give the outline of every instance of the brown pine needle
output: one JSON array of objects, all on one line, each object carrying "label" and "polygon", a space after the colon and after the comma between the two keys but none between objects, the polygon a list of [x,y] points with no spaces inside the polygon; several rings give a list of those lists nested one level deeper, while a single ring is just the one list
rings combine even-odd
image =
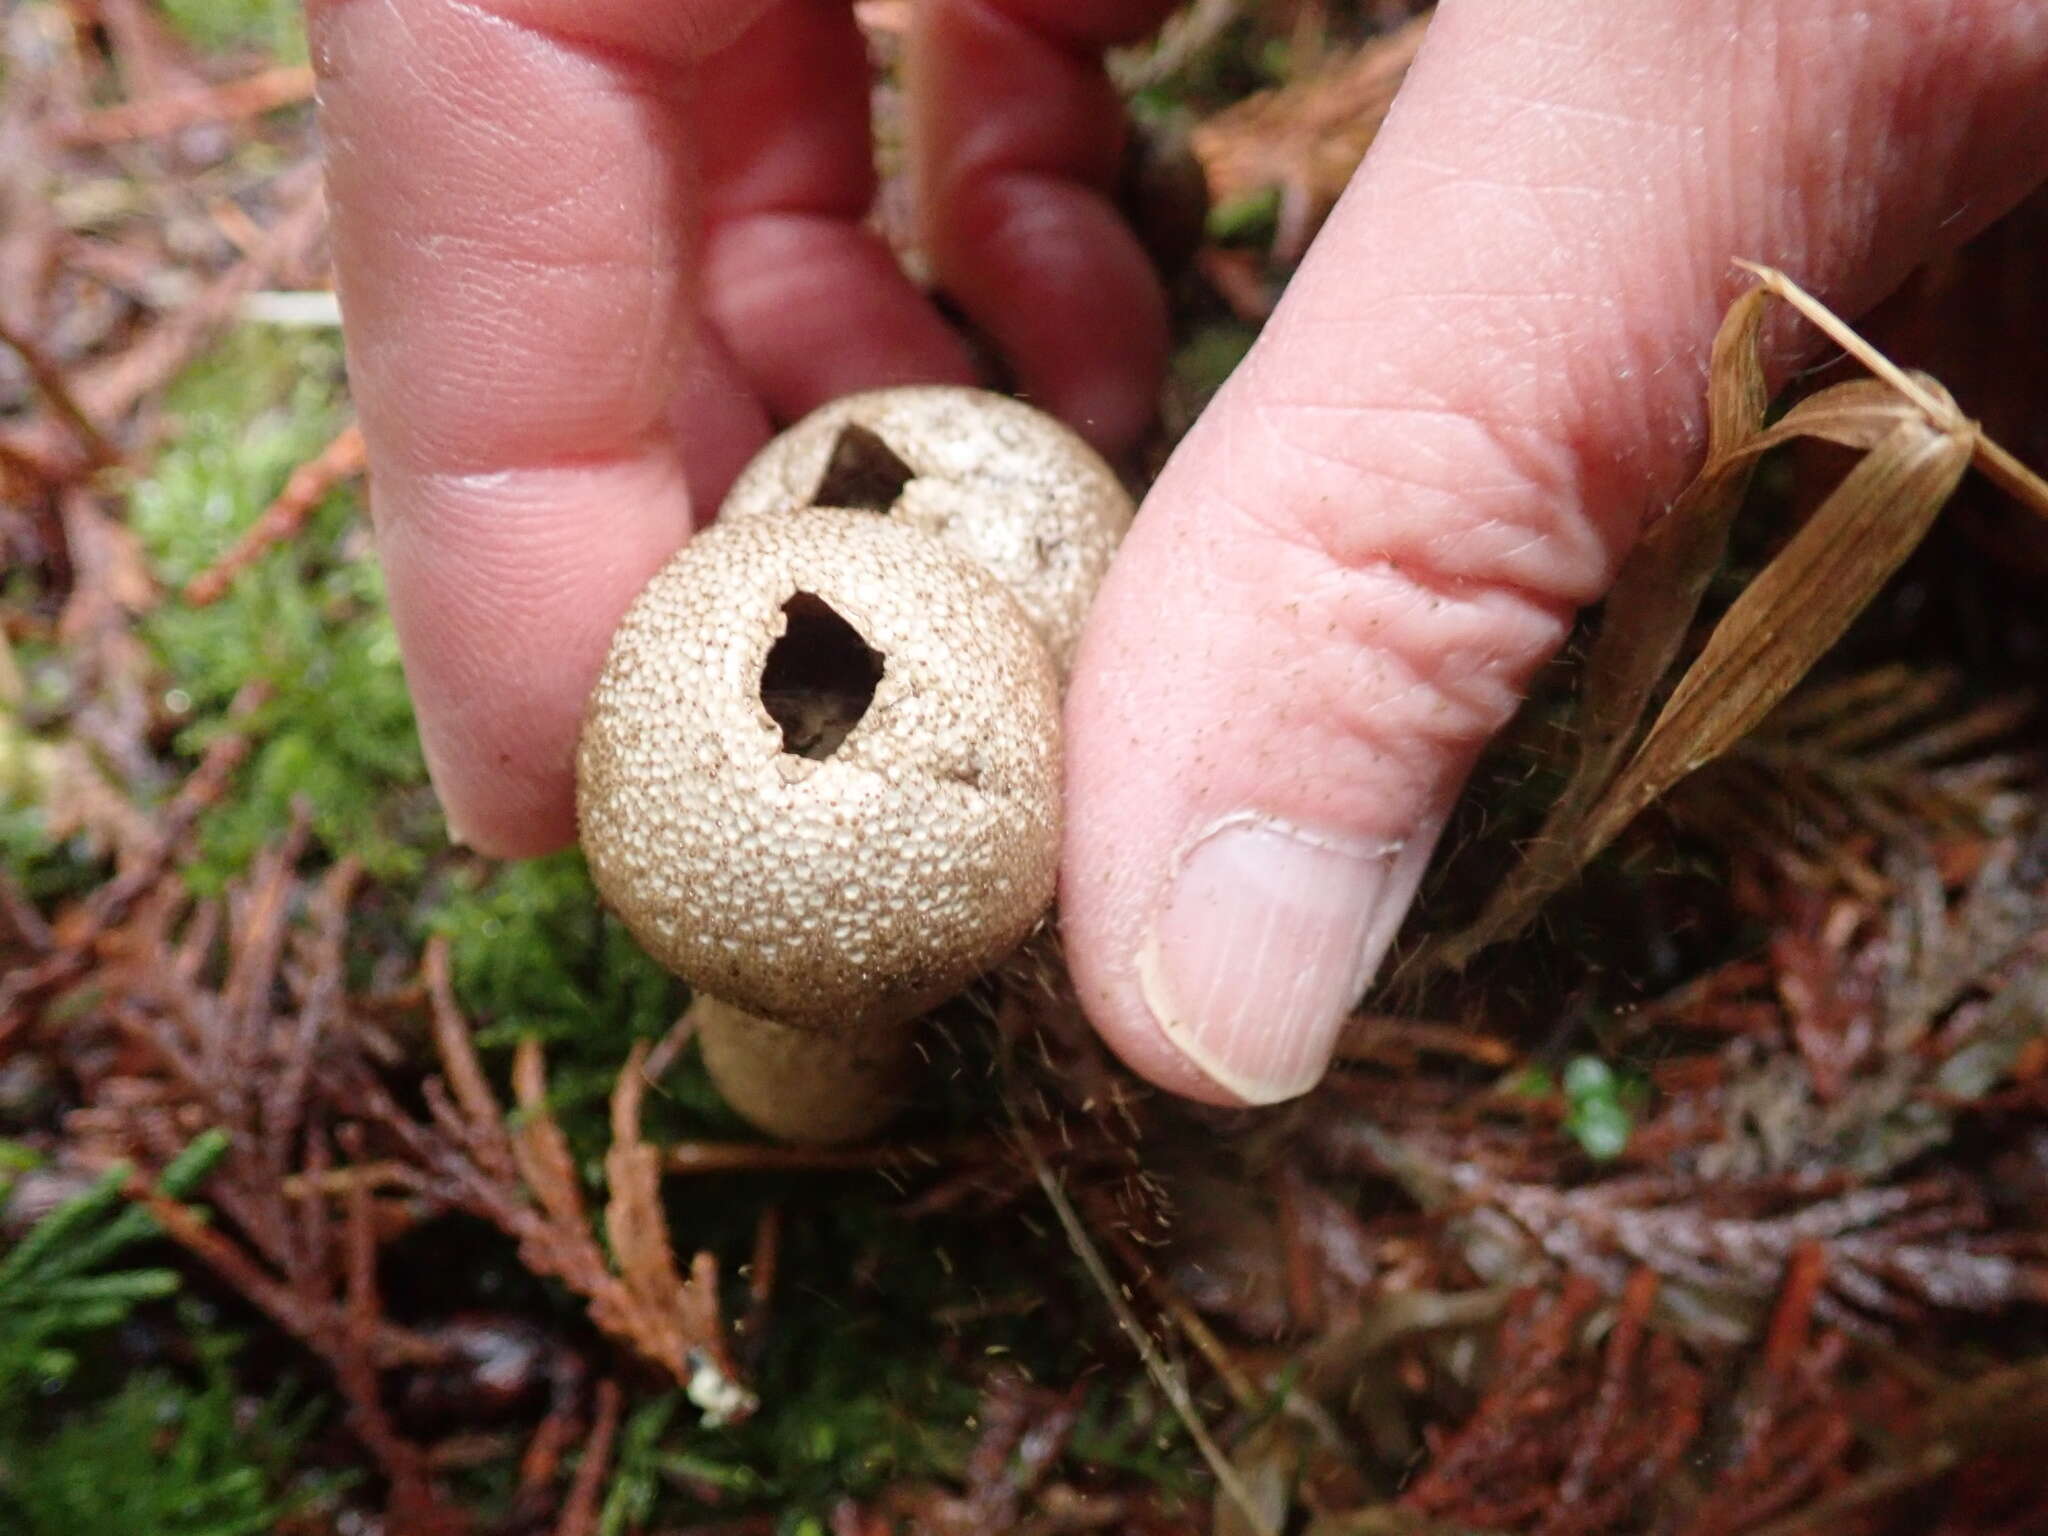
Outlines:
[{"label": "brown pine needle", "polygon": [[600,1501],[621,1416],[622,1396],[617,1383],[607,1378],[597,1389],[595,1418],[555,1528],[557,1536],[587,1536],[596,1529]]},{"label": "brown pine needle", "polygon": [[19,333],[0,320],[0,345],[5,345],[19,356],[28,375],[55,415],[70,430],[91,466],[100,467],[118,462],[120,454],[75,396],[63,372],[34,339]]},{"label": "brown pine needle", "polygon": [[293,471],[279,495],[214,564],[191,579],[183,590],[184,602],[195,607],[208,605],[223,597],[239,574],[274,547],[293,537],[334,487],[361,474],[366,466],[366,449],[359,425],[350,423],[314,457]]},{"label": "brown pine needle", "polygon": [[265,69],[222,85],[159,94],[90,112],[56,127],[56,138],[68,146],[80,147],[162,136],[201,124],[238,121],[311,99],[315,84],[313,69],[306,65],[283,65]]}]

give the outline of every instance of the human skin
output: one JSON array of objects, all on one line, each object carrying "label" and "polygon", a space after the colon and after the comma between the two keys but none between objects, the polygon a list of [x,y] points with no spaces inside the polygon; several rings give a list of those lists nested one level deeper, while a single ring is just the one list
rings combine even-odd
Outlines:
[{"label": "human skin", "polygon": [[[1640,532],[1698,464],[1707,348],[1748,256],[1786,269],[1838,311],[1855,315],[2048,178],[2048,4],[2029,0],[1778,0],[1561,6],[1550,0],[1445,0],[1394,111],[1256,347],[1167,464],[1099,598],[1069,692],[1063,932],[1085,1006],[1106,1039],[1140,1073],[1214,1103],[1271,1102],[1310,1087],[1389,944],[1468,766]],[[572,751],[582,708],[616,619],[775,425],[847,390],[918,380],[971,381],[969,355],[860,222],[873,194],[865,55],[844,0],[315,0],[311,12],[351,375],[372,460],[374,519],[429,763],[455,835],[492,854],[535,855],[573,836]],[[924,237],[938,280],[1006,354],[1026,394],[1114,452],[1142,430],[1164,364],[1165,303],[1108,197],[1123,127],[1099,54],[1158,23],[1159,0],[919,0],[909,83]],[[1768,347],[1779,377],[1803,355],[1789,325]]]}]

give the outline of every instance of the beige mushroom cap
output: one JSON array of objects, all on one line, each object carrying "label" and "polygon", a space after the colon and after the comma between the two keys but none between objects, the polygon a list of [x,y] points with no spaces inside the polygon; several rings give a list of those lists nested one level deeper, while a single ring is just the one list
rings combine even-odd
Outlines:
[{"label": "beige mushroom cap", "polygon": [[1133,504],[1112,469],[1080,437],[1043,412],[1003,395],[957,386],[905,386],[845,396],[825,405],[772,440],[742,472],[721,509],[720,518],[734,520],[802,506],[856,506],[881,511],[941,538],[1001,579],[1037,626],[1063,676],[1069,666],[1090,602],[1133,515]]},{"label": "beige mushroom cap", "polygon": [[1058,843],[1058,678],[1019,604],[984,570],[913,528],[867,511],[812,510],[743,518],[702,531],[657,574],[621,621],[590,704],[577,758],[581,838],[598,888],[652,955],[707,994],[790,1025],[825,1028],[911,1014],[951,993],[1021,941],[1051,904]]}]

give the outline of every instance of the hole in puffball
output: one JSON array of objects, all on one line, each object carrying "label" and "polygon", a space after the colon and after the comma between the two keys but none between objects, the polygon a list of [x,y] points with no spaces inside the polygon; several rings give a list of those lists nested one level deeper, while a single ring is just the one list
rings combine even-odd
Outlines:
[{"label": "hole in puffball", "polygon": [[915,473],[877,433],[854,422],[841,427],[811,501],[813,505],[889,512]]},{"label": "hole in puffball", "polygon": [[759,684],[762,704],[783,733],[783,752],[815,761],[830,758],[866,713],[884,672],[884,654],[868,646],[858,631],[817,594],[799,591],[783,604],[786,628],[770,649]]}]

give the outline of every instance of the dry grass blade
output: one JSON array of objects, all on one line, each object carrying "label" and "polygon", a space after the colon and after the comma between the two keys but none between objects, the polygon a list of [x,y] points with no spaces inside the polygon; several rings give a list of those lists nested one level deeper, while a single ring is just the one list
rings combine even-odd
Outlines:
[{"label": "dry grass blade", "polygon": [[1221,1491],[1256,1536],[1278,1536],[1278,1527],[1268,1519],[1257,1498],[1209,1432],[1183,1379],[1167,1362],[1129,1304],[1028,1128],[1012,1108],[1015,1129],[1036,1179],[1060,1223],[1072,1249],[1107,1302],[1119,1326],[1137,1352],[1147,1372],[1180,1419],[1216,1479]]},{"label": "dry grass blade", "polygon": [[1758,277],[1760,286],[1786,302],[1839,345],[1850,356],[1921,409],[1933,423],[1969,439],[1976,468],[2029,510],[2048,518],[2048,483],[1970,422],[1944,392],[1938,398],[1926,388],[1927,376],[1900,369],[1782,271],[1738,259],[1734,264]]},{"label": "dry grass blade", "polygon": [[1768,295],[1760,287],[1746,292],[1731,307],[1716,336],[1709,374],[1707,463],[1670,509],[1649,531],[1620,571],[1587,662],[1577,758],[1567,785],[1522,860],[1473,925],[1443,942],[1428,958],[1453,967],[1519,928],[1578,867],[1575,832],[1612,778],[1639,728],[1654,691],[1674,660],[1725,551],[1730,527],[1748,488],[1756,459],[1746,448],[1760,430],[1768,401],[1759,348]]},{"label": "dry grass blade", "polygon": [[[1419,965],[1460,967],[1480,950],[1520,930],[1543,903],[1648,806],[1686,776],[1727,752],[1797,684],[1911,553],[1972,463],[2032,508],[2048,516],[2048,486],[1989,440],[1930,376],[1898,368],[1780,272],[1739,262],[1760,280],[1732,306],[1716,339],[1709,388],[1709,452],[1700,473],[1622,569],[1587,663],[1581,724],[1582,746],[1571,779],[1537,835],[1475,922],[1419,954]],[[1731,606],[1624,768],[1624,753],[1660,680],[1667,673],[1725,548],[1728,528],[1759,454],[1798,437],[1819,438],[1862,451],[1864,457],[1794,538]],[[1768,430],[1761,429],[1765,383],[1757,345],[1765,303],[1773,297],[1791,305],[1876,375],[1821,391]]]},{"label": "dry grass blade", "polygon": [[[1800,402],[1781,422],[1754,437],[1747,450],[1755,455],[1802,436],[1815,438],[1860,451],[1874,450],[1901,421],[1926,419],[1918,406],[1902,398],[1889,384],[1877,379],[1855,379],[1827,388]],[[1939,383],[1924,373],[1912,371],[1906,376],[1944,401],[1948,398]]]},{"label": "dry grass blade", "polygon": [[1916,547],[1969,466],[1970,444],[1923,421],[1905,421],[1853,468],[1809,522],[1731,606],[1652,727],[1642,747],[1588,816],[1572,850],[1579,865],[1601,850],[1636,814],[1684,777],[1726,752],[1795,686]]}]

